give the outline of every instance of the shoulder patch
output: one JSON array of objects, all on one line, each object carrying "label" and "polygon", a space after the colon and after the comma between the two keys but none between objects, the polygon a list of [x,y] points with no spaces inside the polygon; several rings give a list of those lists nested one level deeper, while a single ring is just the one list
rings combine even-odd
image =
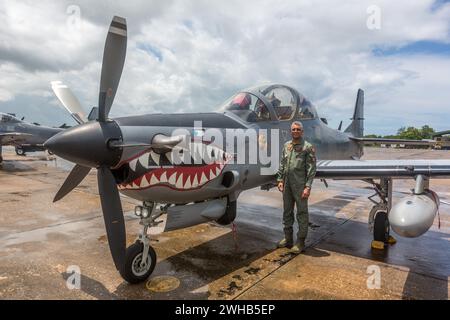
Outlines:
[{"label": "shoulder patch", "polygon": [[305,148],[308,152],[309,151],[313,153],[315,153],[315,148],[312,144],[311,145],[308,141],[305,146]]},{"label": "shoulder patch", "polygon": [[284,145],[284,147],[286,150],[290,152],[290,150],[291,152],[293,148],[292,141],[287,141]]}]

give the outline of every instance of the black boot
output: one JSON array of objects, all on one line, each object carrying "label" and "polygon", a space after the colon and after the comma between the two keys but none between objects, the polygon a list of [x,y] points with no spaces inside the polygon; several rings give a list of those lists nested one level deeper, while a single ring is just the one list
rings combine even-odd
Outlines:
[{"label": "black boot", "polygon": [[302,239],[298,238],[296,244],[291,248],[290,252],[294,254],[299,254],[305,250],[305,239]]},{"label": "black boot", "polygon": [[286,248],[291,248],[293,245],[293,233],[292,229],[284,229],[285,236],[282,240],[278,242],[277,247],[279,248],[288,247]]}]

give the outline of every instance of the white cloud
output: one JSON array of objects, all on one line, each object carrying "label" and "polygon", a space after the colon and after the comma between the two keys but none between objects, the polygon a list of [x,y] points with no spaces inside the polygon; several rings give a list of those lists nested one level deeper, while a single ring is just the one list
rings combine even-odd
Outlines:
[{"label": "white cloud", "polygon": [[[373,132],[388,133],[407,123],[421,124],[423,118],[431,125],[444,129],[446,125],[441,119],[450,115],[444,107],[448,97],[450,75],[442,71],[450,64],[449,55],[405,55],[379,56],[371,54],[373,48],[398,48],[414,41],[432,41],[449,42],[450,4],[434,6],[432,1],[409,2],[405,1],[320,1],[222,1],[218,2],[202,1],[131,1],[118,3],[111,1],[44,1],[37,3],[2,0],[0,7],[0,17],[6,26],[0,36],[0,103],[21,94],[44,97],[51,103],[56,103],[50,92],[49,81],[57,79],[65,81],[79,97],[87,109],[97,104],[102,52],[109,21],[113,14],[127,16],[129,31],[129,43],[124,72],[112,112],[113,116],[141,113],[213,111],[216,106],[237,90],[267,81],[283,83],[293,86],[316,103],[321,114],[332,118],[330,122],[334,125],[351,114],[357,89],[361,87],[366,90],[367,130]],[[80,6],[83,30],[67,30],[67,6],[74,3]],[[381,8],[381,30],[370,30],[366,28],[367,7],[374,4]],[[428,112],[425,118],[422,102],[427,102]]]}]

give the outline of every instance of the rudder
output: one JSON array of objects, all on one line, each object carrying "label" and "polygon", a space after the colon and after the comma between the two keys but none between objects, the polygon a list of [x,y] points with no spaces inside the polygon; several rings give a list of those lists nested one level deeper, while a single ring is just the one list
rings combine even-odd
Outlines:
[{"label": "rudder", "polygon": [[353,117],[351,118],[352,122],[351,123],[344,132],[348,133],[355,137],[363,137],[364,135],[364,91],[361,89],[359,89],[357,95],[357,96]]}]

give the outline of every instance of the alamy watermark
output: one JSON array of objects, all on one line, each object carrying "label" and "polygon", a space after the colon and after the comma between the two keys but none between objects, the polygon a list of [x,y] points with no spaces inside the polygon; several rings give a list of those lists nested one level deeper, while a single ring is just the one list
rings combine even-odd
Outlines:
[{"label": "alamy watermark", "polygon": [[171,152],[171,163],[174,165],[210,164],[220,162],[231,164],[260,165],[260,171],[261,175],[271,175],[275,174],[279,167],[280,153],[280,129],[232,129],[202,128],[202,121],[195,121],[194,126],[194,131],[182,128],[173,131],[171,136],[177,136],[185,138]]},{"label": "alamy watermark", "polygon": [[75,265],[70,265],[66,270],[67,275],[68,273],[68,277],[66,281],[66,287],[70,290],[80,290],[81,288],[81,271],[80,267]]},{"label": "alamy watermark", "polygon": [[366,273],[369,275],[366,282],[367,287],[369,290],[380,289],[381,289],[381,270],[379,266],[375,265],[369,265],[367,268]]},{"label": "alamy watermark", "polygon": [[381,8],[376,5],[372,5],[367,8],[366,12],[368,15],[366,22],[366,25],[369,30],[380,30],[381,28]]},{"label": "alamy watermark", "polygon": [[83,28],[82,27],[81,8],[77,5],[69,5],[66,9],[67,18],[66,21],[66,26],[69,31],[79,31]]}]

